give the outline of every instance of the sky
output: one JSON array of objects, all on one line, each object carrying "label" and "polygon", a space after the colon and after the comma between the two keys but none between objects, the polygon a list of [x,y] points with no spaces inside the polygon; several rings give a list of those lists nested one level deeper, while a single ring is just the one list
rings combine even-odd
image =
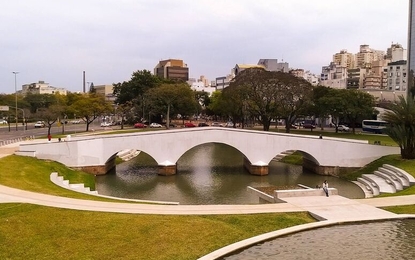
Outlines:
[{"label": "sky", "polygon": [[361,44],[367,44],[373,49],[385,51],[392,43],[400,43],[407,49],[408,0],[317,0],[136,0],[0,0],[0,93],[10,94],[21,89],[21,85],[43,80],[53,86],[74,92],[83,90],[83,70],[87,81],[99,85],[128,81],[134,71],[146,69],[152,71],[159,61],[167,59],[181,59],[188,65],[190,78],[199,78],[202,74],[211,81],[217,77],[226,76],[236,64],[257,64],[259,59],[276,59],[289,63],[290,68],[308,70],[319,75],[322,66],[328,65],[332,60],[333,54],[343,49],[356,54]]}]

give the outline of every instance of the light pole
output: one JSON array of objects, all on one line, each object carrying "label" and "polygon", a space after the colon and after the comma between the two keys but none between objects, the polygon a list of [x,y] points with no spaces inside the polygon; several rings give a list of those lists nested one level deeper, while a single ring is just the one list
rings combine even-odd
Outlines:
[{"label": "light pole", "polygon": [[18,118],[17,109],[18,111],[17,104],[17,74],[20,73],[15,71],[11,73],[15,74],[14,75],[15,87],[15,109],[16,125],[16,132],[18,129]]}]

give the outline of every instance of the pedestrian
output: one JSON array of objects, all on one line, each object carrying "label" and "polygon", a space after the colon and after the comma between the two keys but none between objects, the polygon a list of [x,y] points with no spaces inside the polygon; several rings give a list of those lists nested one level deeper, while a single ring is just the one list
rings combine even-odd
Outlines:
[{"label": "pedestrian", "polygon": [[327,197],[329,197],[328,188],[328,184],[327,180],[324,180],[323,185],[322,187]]}]

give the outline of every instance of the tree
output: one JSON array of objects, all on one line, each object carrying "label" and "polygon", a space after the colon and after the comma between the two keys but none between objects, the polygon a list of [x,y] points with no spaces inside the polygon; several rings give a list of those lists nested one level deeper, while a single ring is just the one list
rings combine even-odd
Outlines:
[{"label": "tree", "polygon": [[356,123],[363,118],[367,117],[371,117],[375,112],[374,108],[375,106],[375,100],[373,96],[365,92],[358,90],[349,90],[343,89],[339,91],[342,98],[345,102],[345,108],[343,112],[344,115],[348,120],[352,129],[352,132],[355,133]]},{"label": "tree", "polygon": [[239,73],[233,80],[228,88],[239,88],[244,95],[240,103],[240,107],[246,107],[247,111],[259,121],[262,123],[264,131],[268,131],[271,123],[271,120],[276,117],[279,105],[277,100],[278,98],[278,87],[279,79],[275,72],[270,72],[260,68],[250,68],[252,69],[247,69]]},{"label": "tree", "polygon": [[401,151],[401,155],[403,159],[415,159],[415,104],[414,100],[411,95],[407,97],[406,101],[404,97],[400,96],[398,102],[391,104],[389,110],[384,113],[383,119],[390,124],[385,131],[399,146]]},{"label": "tree", "polygon": [[105,113],[112,111],[112,105],[109,101],[108,103],[103,96],[92,93],[88,93],[86,94],[80,94],[75,102],[69,108],[71,112],[79,116],[85,121],[86,125],[86,131],[89,131],[89,125],[98,117]]},{"label": "tree", "polygon": [[286,132],[289,133],[291,126],[299,116],[308,113],[307,109],[311,109],[313,90],[313,86],[309,82],[302,78],[297,77],[291,74],[280,72],[275,72],[278,79],[278,95],[277,102],[279,106],[278,109],[278,113],[281,119],[284,119]]},{"label": "tree", "polygon": [[38,110],[38,114],[41,119],[46,123],[48,130],[48,138],[51,134],[51,129],[52,125],[58,121],[58,119],[62,114],[64,110],[64,106],[63,105],[55,104],[53,105],[51,105],[47,108],[41,108]]},{"label": "tree", "polygon": [[157,87],[151,89],[146,92],[145,99],[148,100],[148,104],[152,109],[153,113],[159,113],[165,115],[166,121],[166,127],[169,128],[170,122],[170,117],[174,112],[182,114],[182,116],[190,114],[195,112],[196,108],[196,101],[194,97],[194,93],[187,84],[183,83],[176,84],[163,84]]}]

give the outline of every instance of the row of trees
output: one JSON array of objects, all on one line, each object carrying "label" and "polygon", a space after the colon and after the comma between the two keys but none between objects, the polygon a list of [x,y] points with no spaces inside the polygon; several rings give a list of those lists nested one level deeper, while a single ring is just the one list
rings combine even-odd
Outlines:
[{"label": "row of trees", "polygon": [[[30,94],[30,93],[25,96],[17,96],[19,109],[24,109],[25,113],[25,121],[43,120],[48,128],[48,134],[50,134],[50,128],[56,123],[60,123],[64,121],[68,118],[78,117],[85,121],[86,125],[86,131],[89,131],[90,124],[97,118],[102,115],[114,111],[111,102],[106,101],[103,96],[92,93],[83,94],[75,93],[68,93],[67,95],[53,94]],[[0,97],[0,105],[15,107],[16,95],[8,95],[2,94]],[[10,119],[15,116],[12,109],[11,111],[5,111],[0,115],[5,118]]]},{"label": "row of trees", "polygon": [[287,73],[279,72],[272,72],[256,68],[242,71],[230,84],[230,86],[221,92],[217,92],[212,96],[209,108],[216,114],[226,116],[230,118],[234,121],[241,122],[243,126],[249,118],[253,118],[262,124],[264,130],[268,131],[273,120],[284,120],[286,132],[289,132],[292,124],[299,118],[314,118],[319,117],[321,122],[330,115],[336,128],[340,119],[347,120],[355,132],[355,126],[362,118],[371,118],[374,114],[375,99],[372,96],[364,92],[355,90],[333,89],[321,86],[313,87],[310,83],[303,79]]}]

